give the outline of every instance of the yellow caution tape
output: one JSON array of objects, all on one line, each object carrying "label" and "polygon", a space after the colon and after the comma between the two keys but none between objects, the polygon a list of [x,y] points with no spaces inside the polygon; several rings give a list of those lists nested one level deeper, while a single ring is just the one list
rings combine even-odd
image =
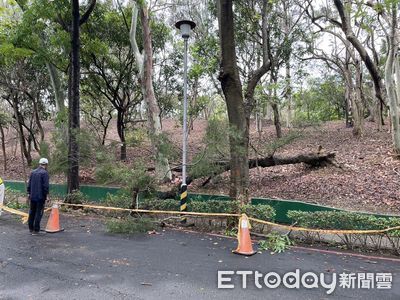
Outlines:
[{"label": "yellow caution tape", "polygon": [[[121,211],[141,213],[160,214],[169,214],[180,215],[197,216],[230,217],[241,217],[241,214],[225,213],[213,213],[191,212],[170,211],[156,210],[132,209],[123,208],[92,205],[78,204],[60,203],[60,205],[76,207],[90,208],[97,209],[106,210]],[[271,222],[249,217],[248,219],[257,223],[274,226],[288,230],[295,231],[313,232],[317,233],[334,234],[375,234],[386,233],[390,231],[396,230],[400,230],[400,226],[392,227],[380,230],[344,230],[322,229],[313,229],[301,227],[297,227],[288,225],[284,225]]]},{"label": "yellow caution tape", "polygon": [[24,212],[14,209],[8,207],[3,205],[0,205],[0,209],[8,212],[14,214],[18,215],[22,217],[22,220],[23,224],[27,223],[28,219],[28,214]]},{"label": "yellow caution tape", "polygon": [[[104,210],[122,211],[131,212],[141,213],[158,214],[168,214],[179,215],[211,217],[241,217],[241,214],[225,213],[215,213],[193,212],[170,211],[158,210],[131,209],[123,208],[80,204],[58,203],[61,205],[75,207],[88,208]],[[345,230],[323,229],[313,229],[301,227],[297,227],[289,225],[285,225],[250,217],[247,219],[258,223],[273,226],[292,231],[297,231],[310,232],[330,234],[380,234],[389,232],[395,230],[400,230],[400,226],[397,226],[379,230]],[[17,215],[22,216],[23,223],[26,223],[28,219],[28,214],[15,209],[13,209],[3,205],[0,205],[0,209]],[[52,209],[51,208],[47,208],[45,211],[46,212]]]},{"label": "yellow caution tape", "polygon": [[78,204],[63,203],[59,203],[60,205],[76,207],[91,208],[95,209],[108,210],[120,211],[133,212],[142,213],[163,214],[185,215],[201,216],[205,216],[226,217],[237,217],[241,216],[239,214],[221,213],[211,213],[191,212],[171,211],[155,210],[133,209],[122,208],[92,205]]},{"label": "yellow caution tape", "polygon": [[299,231],[314,232],[318,233],[335,234],[373,234],[386,233],[390,231],[396,230],[400,230],[400,226],[397,226],[379,230],[345,230],[323,229],[313,229],[301,227],[298,227],[287,225],[278,224],[254,218],[249,217],[249,220],[263,224],[274,226],[276,226],[282,228],[293,231]]}]

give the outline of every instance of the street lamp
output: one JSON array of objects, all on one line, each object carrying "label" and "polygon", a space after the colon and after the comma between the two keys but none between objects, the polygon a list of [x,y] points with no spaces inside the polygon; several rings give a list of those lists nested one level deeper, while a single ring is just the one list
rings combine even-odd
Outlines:
[{"label": "street lamp", "polygon": [[[180,196],[180,211],[187,211],[187,187],[186,178],[187,150],[187,61],[188,43],[188,39],[190,36],[191,30],[195,28],[196,24],[192,21],[188,20],[181,20],[176,23],[175,27],[179,29],[184,40],[184,90],[183,113],[183,144],[182,167],[182,180]],[[181,223],[185,224],[187,219],[183,218]]]}]

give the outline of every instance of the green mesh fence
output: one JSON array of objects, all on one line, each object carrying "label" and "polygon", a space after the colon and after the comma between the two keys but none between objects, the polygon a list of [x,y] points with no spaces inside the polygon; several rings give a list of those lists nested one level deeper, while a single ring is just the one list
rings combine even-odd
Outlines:
[{"label": "green mesh fence", "polygon": [[[308,203],[300,201],[294,200],[267,199],[263,198],[252,198],[251,204],[263,204],[272,206],[276,211],[275,221],[280,223],[289,224],[290,220],[287,216],[287,212],[290,210],[295,210],[311,212],[318,211],[341,211],[341,209],[337,209],[330,207]],[[81,185],[81,192],[91,201],[98,202],[106,198],[107,194],[116,195],[121,189],[117,187],[112,187],[89,185]],[[217,195],[199,194],[189,193],[188,200],[205,201],[215,200],[226,201],[231,200],[227,195]],[[54,196],[64,197],[66,194],[67,186],[63,184],[50,184],[50,194]],[[20,181],[5,181],[5,186],[16,191],[25,192],[26,190],[25,183]],[[377,217],[399,217],[393,215],[371,214]]]}]

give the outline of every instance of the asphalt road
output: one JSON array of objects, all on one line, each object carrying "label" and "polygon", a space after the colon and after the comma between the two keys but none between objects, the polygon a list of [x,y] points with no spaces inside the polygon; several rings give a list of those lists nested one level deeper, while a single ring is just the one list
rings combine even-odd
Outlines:
[{"label": "asphalt road", "polygon": [[[13,217],[2,215],[0,219],[0,299],[190,299],[380,299],[400,299],[400,261],[375,259],[329,253],[322,253],[309,249],[294,248],[282,254],[271,255],[268,251],[248,257],[231,254],[231,249],[237,245],[235,240],[202,234],[167,230],[158,235],[143,234],[129,237],[107,234],[101,221],[87,217],[72,218],[63,216],[61,220],[66,230],[60,233],[41,236],[30,236],[26,227]],[[283,274],[300,269],[299,279],[307,272],[325,273],[327,283],[332,283],[332,273],[337,273],[337,283],[333,293],[328,296],[326,288],[322,287],[307,289],[301,283],[299,289],[289,289],[282,284],[277,288],[267,288],[261,276],[260,289],[256,287],[253,274],[247,277],[247,289],[242,288],[242,276],[233,274],[231,283],[223,282],[223,284],[234,284],[234,289],[217,289],[218,271],[258,271],[265,275],[270,272],[277,272],[283,281]],[[350,273],[379,273],[392,273],[392,289],[357,289],[358,277],[354,281],[356,286],[352,289],[346,289],[339,286],[339,276],[341,272]],[[268,283],[274,284],[278,278],[270,274]],[[313,282],[305,280],[305,285]]]}]

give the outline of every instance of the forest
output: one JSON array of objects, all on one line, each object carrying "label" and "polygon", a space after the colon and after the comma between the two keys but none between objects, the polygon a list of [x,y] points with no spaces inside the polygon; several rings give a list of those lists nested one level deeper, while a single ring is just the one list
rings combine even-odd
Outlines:
[{"label": "forest", "polygon": [[[37,166],[40,157],[48,157],[51,183],[67,183],[69,194],[78,193],[81,183],[124,187],[134,201],[139,192],[157,193],[162,198],[178,196],[181,181],[187,182],[189,192],[226,195],[247,204],[251,197],[291,199],[360,211],[398,213],[400,201],[400,119],[400,13],[398,0],[279,0],[135,0],[0,0],[0,121],[1,157],[0,176],[5,179],[26,181],[31,170]],[[195,24],[187,38],[175,26],[179,20],[189,20]],[[183,167],[187,168],[187,177],[182,178]],[[182,163],[182,154],[187,155],[187,163]],[[188,67],[184,69],[186,54]],[[188,106],[185,113],[184,98]]]}]

